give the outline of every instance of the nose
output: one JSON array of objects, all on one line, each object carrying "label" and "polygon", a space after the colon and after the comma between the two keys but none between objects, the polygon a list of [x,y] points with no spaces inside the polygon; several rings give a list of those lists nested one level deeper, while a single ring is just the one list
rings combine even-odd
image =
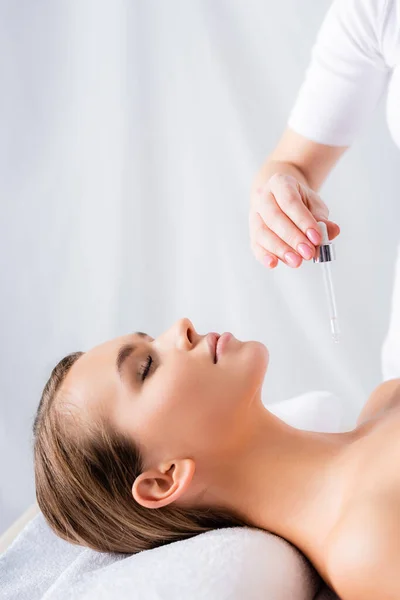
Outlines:
[{"label": "nose", "polygon": [[159,337],[159,342],[164,341],[167,345],[171,345],[183,350],[189,350],[193,347],[196,346],[201,337],[196,331],[193,324],[189,318],[182,318],[175,322],[172,327]]},{"label": "nose", "polygon": [[177,346],[183,349],[189,349],[194,346],[195,346],[200,337],[197,333],[191,320],[187,318],[182,318],[176,322],[175,326],[176,342]]}]

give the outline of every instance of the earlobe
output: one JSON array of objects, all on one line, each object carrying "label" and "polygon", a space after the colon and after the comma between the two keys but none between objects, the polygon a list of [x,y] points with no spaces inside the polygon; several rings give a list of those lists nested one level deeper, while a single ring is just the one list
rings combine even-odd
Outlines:
[{"label": "earlobe", "polygon": [[141,473],[135,480],[132,486],[132,494],[134,499],[141,505],[147,508],[159,508],[169,504],[181,497],[183,493],[187,490],[192,480],[195,470],[195,463],[193,459],[179,459],[161,464],[158,468],[154,468]]}]

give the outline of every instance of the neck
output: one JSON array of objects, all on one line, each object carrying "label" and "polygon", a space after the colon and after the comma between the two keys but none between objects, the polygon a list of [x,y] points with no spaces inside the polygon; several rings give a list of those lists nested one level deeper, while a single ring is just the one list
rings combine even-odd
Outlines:
[{"label": "neck", "polygon": [[209,500],[219,502],[242,516],[250,525],[261,528],[284,538],[296,546],[306,555],[313,556],[338,521],[349,481],[346,472],[348,449],[356,436],[354,431],[338,434],[303,431],[290,426],[271,413],[263,406],[260,398],[251,415],[244,443],[225,462],[224,472],[219,472],[209,490]]}]

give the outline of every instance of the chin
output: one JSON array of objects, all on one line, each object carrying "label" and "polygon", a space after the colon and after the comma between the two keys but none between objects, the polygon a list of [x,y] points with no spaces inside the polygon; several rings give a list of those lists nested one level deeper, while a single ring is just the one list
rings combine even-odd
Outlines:
[{"label": "chin", "polygon": [[253,355],[254,360],[260,361],[261,363],[265,364],[265,368],[267,368],[269,361],[269,351],[265,344],[259,341],[251,341],[247,342],[251,347],[251,351]]},{"label": "chin", "polygon": [[269,363],[269,352],[267,347],[262,343],[258,341],[248,341],[245,346],[244,349],[246,353],[246,370],[256,386],[262,385]]}]

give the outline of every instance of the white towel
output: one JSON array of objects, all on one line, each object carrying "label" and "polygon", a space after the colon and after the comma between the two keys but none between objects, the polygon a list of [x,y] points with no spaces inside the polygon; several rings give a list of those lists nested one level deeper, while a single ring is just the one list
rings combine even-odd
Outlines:
[{"label": "white towel", "polygon": [[17,540],[5,554],[7,571],[2,573],[2,599],[7,600],[15,599],[22,600],[64,600],[76,598],[83,600],[157,600],[161,599],[222,600],[288,600],[312,600],[320,585],[319,579],[304,557],[292,546],[282,539],[262,531],[248,528],[237,528],[216,530],[182,541],[130,556],[104,554],[73,546],[56,537],[39,514],[26,526],[22,539]]}]

